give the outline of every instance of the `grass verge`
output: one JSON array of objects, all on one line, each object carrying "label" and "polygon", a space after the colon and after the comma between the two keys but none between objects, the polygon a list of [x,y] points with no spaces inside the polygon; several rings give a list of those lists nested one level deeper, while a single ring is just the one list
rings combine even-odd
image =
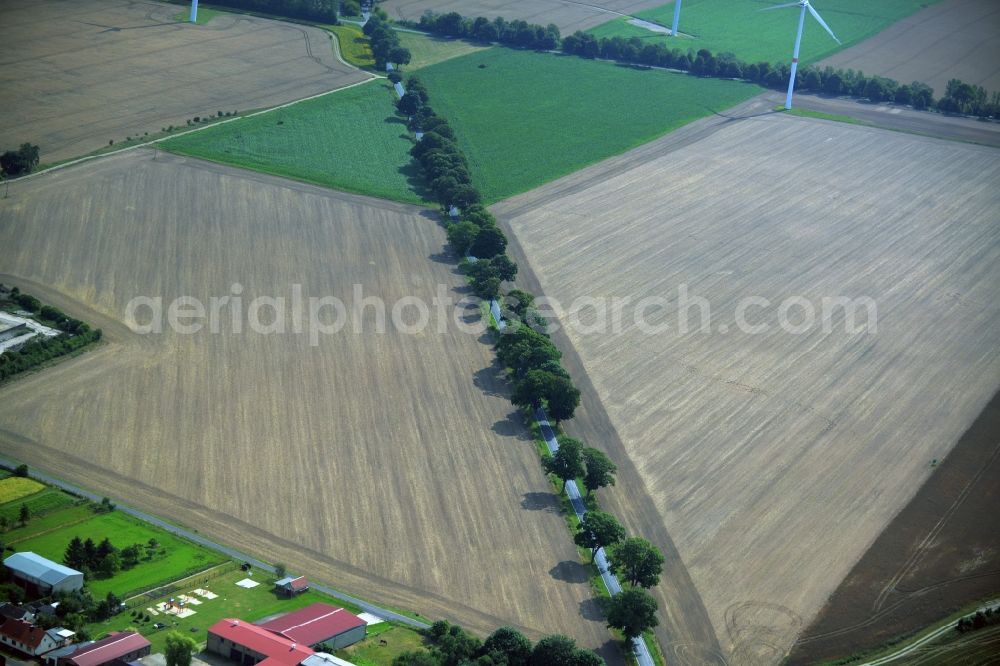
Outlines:
[{"label": "grass verge", "polygon": [[376,63],[368,41],[360,27],[350,24],[342,24],[328,27],[327,28],[336,35],[341,55],[346,62],[361,69],[372,70],[376,69]]}]

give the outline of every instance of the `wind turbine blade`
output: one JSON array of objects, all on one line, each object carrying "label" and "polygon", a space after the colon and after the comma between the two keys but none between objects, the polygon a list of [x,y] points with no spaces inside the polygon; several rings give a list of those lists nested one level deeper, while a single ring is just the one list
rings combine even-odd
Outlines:
[{"label": "wind turbine blade", "polygon": [[840,41],[819,14],[810,4],[805,5],[811,14],[830,35],[838,44],[842,44]]},{"label": "wind turbine blade", "polygon": [[771,6],[758,10],[756,11],[766,11],[785,8],[792,7],[797,7],[801,6],[800,2],[793,2],[784,4]]}]

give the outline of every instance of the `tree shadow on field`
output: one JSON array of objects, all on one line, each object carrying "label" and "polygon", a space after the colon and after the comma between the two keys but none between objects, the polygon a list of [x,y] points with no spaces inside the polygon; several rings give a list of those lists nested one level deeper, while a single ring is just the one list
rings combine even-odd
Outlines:
[{"label": "tree shadow on field", "polygon": [[552,578],[559,581],[574,584],[583,584],[589,582],[589,574],[587,566],[577,561],[566,560],[559,563],[549,570],[549,573]]},{"label": "tree shadow on field", "polygon": [[521,441],[534,441],[525,424],[521,412],[514,410],[504,419],[499,420],[491,426],[491,430],[501,436],[506,437],[515,438]]},{"label": "tree shadow on field", "polygon": [[553,493],[537,492],[530,492],[523,494],[521,504],[522,509],[529,511],[542,511],[550,513],[561,513],[561,506],[558,499]]},{"label": "tree shadow on field", "polygon": [[[492,365],[482,368],[474,373],[474,385],[487,395],[506,398],[507,394],[503,390],[503,386],[502,379],[498,365],[495,363]],[[479,319],[479,315],[477,311],[471,322],[467,321],[470,325]]]},{"label": "tree shadow on field", "polygon": [[422,175],[419,166],[412,159],[398,168],[398,172],[405,177],[408,187],[416,194],[427,201],[433,201],[434,197]]},{"label": "tree shadow on field", "polygon": [[595,597],[580,602],[579,609],[580,614],[584,619],[592,621],[603,621],[605,618],[602,600]]},{"label": "tree shadow on field", "polygon": [[387,124],[397,124],[406,125],[406,121],[400,117],[394,115],[385,118],[384,121]]}]

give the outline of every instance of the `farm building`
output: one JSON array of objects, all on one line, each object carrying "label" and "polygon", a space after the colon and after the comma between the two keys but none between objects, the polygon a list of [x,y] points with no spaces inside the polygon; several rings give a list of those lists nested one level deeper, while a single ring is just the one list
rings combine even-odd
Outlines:
[{"label": "farm building", "polygon": [[364,639],[366,635],[367,624],[359,617],[343,609],[324,603],[316,603],[259,625],[261,627],[297,643],[314,647],[324,642],[333,649],[340,649]]},{"label": "farm building", "polygon": [[300,666],[355,666],[353,663],[327,653],[318,652],[305,659]]},{"label": "farm building", "polygon": [[65,646],[71,642],[75,632],[59,627],[46,630],[22,619],[5,619],[0,626],[0,643],[30,656],[35,657]]},{"label": "farm building", "polygon": [[275,582],[275,588],[276,592],[291,597],[303,592],[309,589],[308,581],[304,575],[296,578],[289,576]]},{"label": "farm building", "polygon": [[58,666],[102,666],[116,661],[131,662],[150,654],[151,646],[147,640],[135,632],[127,631],[114,633],[102,639],[59,659]]},{"label": "farm building", "polygon": [[93,644],[93,641],[86,641],[78,643],[74,643],[47,653],[43,655],[43,663],[47,666],[58,666],[59,660]]},{"label": "farm building", "polygon": [[41,595],[47,595],[54,592],[67,592],[82,589],[84,581],[84,575],[80,572],[47,559],[32,552],[21,552],[10,556],[3,561],[15,581],[27,588],[29,592],[34,592]]},{"label": "farm building", "polygon": [[253,666],[258,663],[267,666],[297,666],[315,652],[309,648],[256,625],[235,619],[223,619],[208,629],[207,650],[236,662],[242,666]]}]

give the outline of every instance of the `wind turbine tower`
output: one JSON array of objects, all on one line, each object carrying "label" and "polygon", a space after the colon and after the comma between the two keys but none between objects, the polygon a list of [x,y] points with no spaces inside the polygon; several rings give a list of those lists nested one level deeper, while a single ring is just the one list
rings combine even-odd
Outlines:
[{"label": "wind turbine tower", "polygon": [[192,0],[190,15],[190,23],[196,23],[197,19],[198,4],[198,0]]},{"label": "wind turbine tower", "polygon": [[672,29],[671,35],[675,37],[678,36],[678,27],[682,0],[675,0],[675,9],[673,18]]},{"label": "wind turbine tower", "polygon": [[796,74],[805,15],[807,10],[813,17],[830,35],[839,45],[840,41],[818,13],[811,5],[809,0],[799,0],[799,1],[766,8],[759,11],[766,11],[791,7],[801,7],[800,14],[793,52],[793,56],[790,75],[785,104],[785,109],[791,109]]}]

